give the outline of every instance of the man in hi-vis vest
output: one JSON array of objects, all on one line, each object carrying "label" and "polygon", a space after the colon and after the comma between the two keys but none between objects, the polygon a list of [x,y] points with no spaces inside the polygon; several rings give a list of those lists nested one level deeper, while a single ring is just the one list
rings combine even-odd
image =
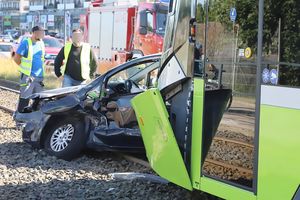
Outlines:
[{"label": "man in hi-vis vest", "polygon": [[23,112],[24,108],[28,106],[29,100],[25,98],[34,93],[41,92],[43,89],[43,82],[45,71],[44,54],[45,56],[45,48],[43,40],[44,34],[44,29],[38,26],[32,27],[32,36],[27,38],[23,39],[18,48],[14,57],[14,61],[19,65],[19,69],[18,69],[21,74],[20,79],[20,96],[17,108],[17,112]]},{"label": "man in hi-vis vest", "polygon": [[83,42],[83,33],[81,29],[75,29],[72,33],[72,43],[68,42],[60,51],[55,60],[54,65],[55,69],[55,73],[58,78],[63,79],[62,87],[76,86],[84,83],[92,76],[96,69],[97,65],[96,59],[94,54],[89,44]]}]

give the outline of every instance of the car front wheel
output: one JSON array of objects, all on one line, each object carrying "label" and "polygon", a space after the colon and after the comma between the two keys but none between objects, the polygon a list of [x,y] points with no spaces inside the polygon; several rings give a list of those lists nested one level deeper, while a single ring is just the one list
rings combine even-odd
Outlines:
[{"label": "car front wheel", "polygon": [[71,160],[79,156],[80,153],[84,147],[86,142],[86,135],[84,132],[84,125],[81,121],[74,119],[69,119],[67,120],[63,120],[55,124],[49,131],[46,137],[44,144],[45,151],[49,154],[61,159],[67,160]]}]

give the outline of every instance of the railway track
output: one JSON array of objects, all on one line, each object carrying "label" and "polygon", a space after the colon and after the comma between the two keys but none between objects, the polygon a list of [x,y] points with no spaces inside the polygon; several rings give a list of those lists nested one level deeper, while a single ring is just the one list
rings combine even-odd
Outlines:
[{"label": "railway track", "polygon": [[19,94],[19,91],[8,87],[2,86],[0,86],[0,89],[12,92],[18,94]]},{"label": "railway track", "polygon": [[[214,160],[212,159],[206,159],[205,162],[209,164],[214,165],[220,166],[224,168],[229,168],[231,169],[240,171],[242,173],[253,175],[253,171],[250,169],[242,167],[237,166],[223,162]],[[231,139],[223,137],[216,136],[215,138],[214,136],[214,140],[219,141],[221,141],[238,145],[251,148],[254,148],[254,145],[241,141]],[[144,166],[145,167],[149,168],[151,167],[149,163],[142,159],[129,155],[121,154],[125,159],[126,157],[126,159]]]},{"label": "railway track", "polygon": [[7,112],[12,115],[14,111],[15,110],[9,109],[11,108],[7,108],[4,106],[0,105],[0,109],[5,111],[6,112]]},{"label": "railway track", "polygon": [[[228,163],[235,160],[235,156],[234,156],[228,160],[228,158],[224,160],[221,153],[219,156],[215,157],[209,157],[205,159],[204,166],[205,169],[204,173],[214,176],[218,177],[222,177],[226,176],[228,180],[229,179],[234,179],[234,177],[242,177],[248,179],[246,180],[251,180],[253,177],[253,170],[250,168],[236,164]],[[244,150],[244,148],[249,149],[246,151],[254,151],[254,145],[248,142],[236,139],[228,138],[225,136],[215,136],[213,139],[214,142],[221,142],[222,149],[227,149],[226,151],[231,149],[238,148],[242,147]],[[249,158],[248,157],[247,162],[251,162]],[[215,151],[221,151],[216,149]],[[220,157],[219,159],[216,157]]]},{"label": "railway track", "polygon": [[18,82],[2,79],[0,79],[0,86],[4,87],[2,86],[15,90],[19,90],[19,84]]},{"label": "railway track", "polygon": [[212,159],[207,159],[206,158],[205,163],[212,165],[220,166],[221,167],[226,169],[226,168],[228,169],[237,170],[243,174],[245,174],[253,176],[253,170],[246,168],[237,166],[223,162],[214,160]]},{"label": "railway track", "polygon": [[218,141],[224,141],[222,142],[230,143],[246,147],[253,148],[254,148],[254,145],[243,141],[232,139],[227,138],[218,136],[215,136],[213,139],[213,140]]},{"label": "railway track", "polygon": [[[243,174],[247,174],[251,176],[253,175],[253,171],[250,169],[245,168],[226,163],[222,161],[219,161],[211,159],[207,159],[206,158],[205,163],[212,166],[217,166],[222,167],[225,171],[226,169],[237,170]],[[250,148],[254,148],[254,145],[243,141],[228,138],[221,136],[216,136],[215,138],[214,136],[214,141],[219,141],[232,144]],[[129,161],[136,163],[148,168],[151,168],[148,162],[144,160],[131,155],[119,153],[116,154],[124,158]],[[0,86],[0,89],[3,90],[11,92],[19,95],[19,91],[8,87]],[[13,114],[14,110],[11,109],[4,106],[5,105],[0,105],[0,109],[1,109],[8,113]]]},{"label": "railway track", "polygon": [[[238,170],[240,173],[250,175],[248,176],[253,176],[253,170],[246,168],[237,166],[220,161],[215,160],[211,159],[207,159],[204,161],[208,164],[212,165],[219,166],[226,169]],[[222,137],[215,137],[214,140],[221,141],[222,141],[239,145],[246,147],[252,148],[255,147],[251,144],[244,142],[236,140],[226,138]],[[151,168],[150,164],[144,160],[133,156],[124,154],[119,154],[122,156],[126,159],[133,162],[137,163],[145,167],[150,168]]]},{"label": "railway track", "polygon": [[[149,164],[149,163],[142,159],[135,157],[131,155],[118,153],[116,154],[124,158],[129,161],[136,163],[148,168],[151,168]],[[19,94],[19,91],[8,87],[2,86],[0,86],[0,89],[3,90],[11,92],[17,94]],[[8,113],[12,115],[14,112],[14,110],[6,107],[2,105],[0,105],[0,109],[3,110]]]},{"label": "railway track", "polygon": [[[0,86],[0,89],[6,91],[11,92],[17,94],[19,94],[19,91],[8,87],[2,86]],[[0,109],[5,111],[6,112],[11,113],[9,114],[13,114],[14,110],[10,108],[8,108],[5,106],[0,104]]]}]

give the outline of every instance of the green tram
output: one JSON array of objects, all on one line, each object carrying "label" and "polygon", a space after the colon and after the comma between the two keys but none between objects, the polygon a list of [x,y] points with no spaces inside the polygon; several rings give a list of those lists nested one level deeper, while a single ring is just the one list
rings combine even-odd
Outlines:
[{"label": "green tram", "polygon": [[190,190],[200,190],[225,199],[248,199],[271,200],[300,199],[300,32],[300,1],[254,0],[250,1],[188,0],[170,0],[163,53],[159,71],[157,88],[150,89],[134,98],[132,102],[139,123],[149,162],[154,170],[162,177],[173,183]]}]

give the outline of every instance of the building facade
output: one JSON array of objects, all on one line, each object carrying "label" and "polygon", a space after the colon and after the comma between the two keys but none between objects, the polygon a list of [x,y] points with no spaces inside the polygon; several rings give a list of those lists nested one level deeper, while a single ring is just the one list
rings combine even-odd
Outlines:
[{"label": "building facade", "polygon": [[1,34],[5,30],[15,29],[19,29],[20,28],[20,24],[25,23],[25,14],[28,12],[29,8],[29,0],[0,0],[0,30]]},{"label": "building facade", "polygon": [[29,11],[27,17],[27,21],[29,29],[35,25],[39,25],[50,31],[57,32],[61,36],[63,36],[65,31],[65,25],[66,27],[66,35],[69,36],[72,29],[80,27],[80,16],[85,15],[89,6],[91,2],[90,0],[30,0]]},{"label": "building facade", "polygon": [[0,0],[0,33],[2,33],[6,30],[15,29],[19,30],[22,32],[30,31],[33,26],[38,25],[42,26],[46,29],[57,33],[63,37],[66,25],[68,34],[74,28],[80,27],[80,17],[86,14],[88,8],[92,0]]}]

